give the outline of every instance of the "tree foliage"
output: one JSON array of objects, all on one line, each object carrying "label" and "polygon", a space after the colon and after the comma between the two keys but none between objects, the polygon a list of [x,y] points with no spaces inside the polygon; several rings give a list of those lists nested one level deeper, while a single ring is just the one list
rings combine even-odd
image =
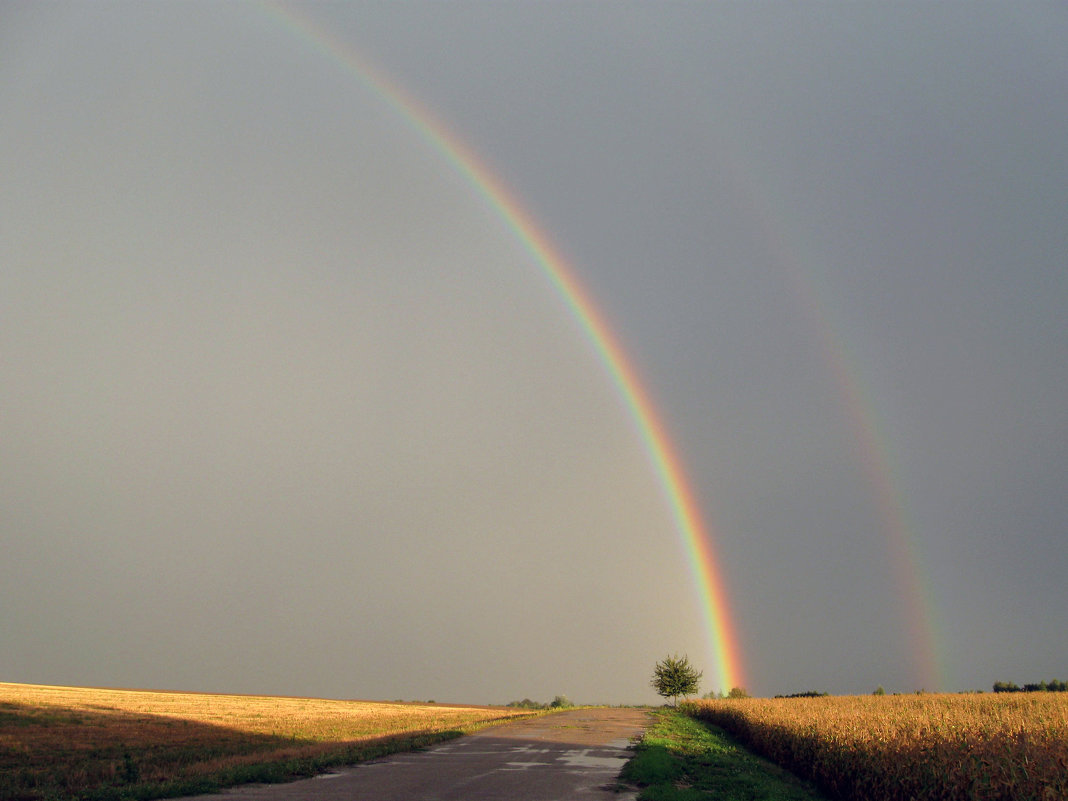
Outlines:
[{"label": "tree foliage", "polygon": [[1048,682],[1042,681],[1035,683],[1027,683],[1022,688],[1013,682],[1009,682],[999,681],[994,683],[993,688],[994,693],[1017,692],[1064,692],[1068,691],[1068,682],[1061,680],[1053,679]]},{"label": "tree foliage", "polygon": [[677,704],[678,695],[685,696],[698,693],[702,672],[695,669],[689,662],[687,656],[680,657],[676,654],[656,663],[651,684],[658,694],[666,698],[672,698],[673,704]]},{"label": "tree foliage", "polygon": [[539,710],[552,709],[562,709],[574,706],[573,702],[564,695],[556,695],[552,702],[546,703],[539,702],[526,698],[520,701],[512,701],[507,704],[508,707]]}]

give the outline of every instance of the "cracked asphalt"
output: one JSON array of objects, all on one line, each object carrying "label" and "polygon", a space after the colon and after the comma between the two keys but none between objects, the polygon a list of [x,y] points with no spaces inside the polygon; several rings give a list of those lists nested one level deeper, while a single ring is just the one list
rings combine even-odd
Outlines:
[{"label": "cracked asphalt", "polygon": [[196,801],[384,801],[505,801],[561,801],[573,799],[633,799],[635,795],[617,787],[617,776],[631,754],[629,747],[650,722],[648,712],[636,709],[599,708],[574,710],[506,723],[414,753],[402,753],[343,768],[312,778],[284,784],[240,786],[219,794],[195,797]]}]

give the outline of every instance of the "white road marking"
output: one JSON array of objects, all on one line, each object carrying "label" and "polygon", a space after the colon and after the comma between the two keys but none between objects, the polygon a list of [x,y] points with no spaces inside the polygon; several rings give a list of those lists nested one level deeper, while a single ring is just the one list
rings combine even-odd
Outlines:
[{"label": "white road marking", "polygon": [[526,770],[532,767],[536,767],[540,766],[544,767],[551,766],[552,763],[542,762],[506,762],[504,770]]},{"label": "white road marking", "polygon": [[590,749],[568,751],[558,759],[571,767],[598,768],[606,770],[617,771],[621,770],[623,764],[627,761],[627,757],[623,756],[615,757],[589,756]]}]

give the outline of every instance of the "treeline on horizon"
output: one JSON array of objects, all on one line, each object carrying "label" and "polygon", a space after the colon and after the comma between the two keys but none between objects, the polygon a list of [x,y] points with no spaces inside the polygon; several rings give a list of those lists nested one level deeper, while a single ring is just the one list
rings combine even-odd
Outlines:
[{"label": "treeline on horizon", "polygon": [[552,702],[546,703],[537,702],[527,698],[520,701],[512,701],[507,704],[507,707],[536,710],[559,709],[569,708],[575,705],[566,696],[560,695],[556,695]]},{"label": "treeline on horizon", "polygon": [[[1049,681],[1042,681],[1035,683],[1026,683],[1022,687],[1012,682],[998,681],[994,683],[992,688],[994,693],[1043,692],[1068,692],[1068,681],[1053,679]],[[827,692],[808,690],[810,691],[774,695],[775,699],[790,698],[803,698],[826,697],[832,695]],[[886,693],[880,685],[872,694],[876,695],[885,695]],[[982,690],[968,690],[960,692],[966,692],[982,693]],[[916,694],[925,694],[926,690],[917,690]],[[706,697],[716,697],[711,695]]]},{"label": "treeline on horizon", "polygon": [[1002,692],[1068,692],[1068,681],[1053,679],[1048,682],[1044,681],[1026,684],[1021,687],[1011,682],[998,681],[994,683],[993,690],[995,693]]}]

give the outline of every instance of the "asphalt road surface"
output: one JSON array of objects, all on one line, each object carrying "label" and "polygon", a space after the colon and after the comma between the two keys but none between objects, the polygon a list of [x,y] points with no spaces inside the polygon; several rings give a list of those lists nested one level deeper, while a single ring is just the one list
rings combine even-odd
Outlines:
[{"label": "asphalt road surface", "polygon": [[628,747],[650,722],[647,712],[634,709],[580,709],[503,724],[414,753],[402,753],[344,768],[314,778],[283,784],[241,786],[217,795],[197,796],[196,801],[398,801],[562,801],[572,799],[633,799],[636,795],[616,792],[616,778],[630,755]]}]

